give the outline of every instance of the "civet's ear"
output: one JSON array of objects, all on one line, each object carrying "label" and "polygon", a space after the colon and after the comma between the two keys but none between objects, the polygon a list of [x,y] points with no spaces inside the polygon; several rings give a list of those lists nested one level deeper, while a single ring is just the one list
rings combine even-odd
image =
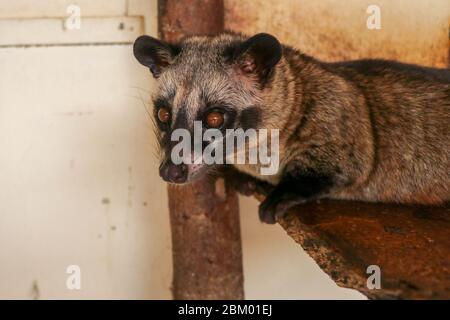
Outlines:
[{"label": "civet's ear", "polygon": [[134,55],[139,62],[143,65],[148,67],[152,73],[155,78],[158,78],[160,74],[165,68],[171,64],[175,56],[178,54],[179,50],[174,46],[149,36],[144,35],[137,38],[134,43],[133,50]]},{"label": "civet's ear", "polygon": [[235,50],[233,56],[234,61],[245,74],[257,74],[262,82],[267,79],[276,64],[280,61],[282,54],[282,47],[279,41],[272,35],[264,33],[260,33],[255,35],[239,45]]}]

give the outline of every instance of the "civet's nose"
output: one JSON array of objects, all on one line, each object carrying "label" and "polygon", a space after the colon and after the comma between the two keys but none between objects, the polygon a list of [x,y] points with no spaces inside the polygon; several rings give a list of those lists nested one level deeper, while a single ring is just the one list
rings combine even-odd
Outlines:
[{"label": "civet's nose", "polygon": [[160,175],[162,179],[168,182],[175,183],[184,183],[187,179],[188,172],[188,168],[187,165],[183,164],[184,163],[178,165],[174,164],[169,160],[170,161],[164,161],[161,165],[159,171]]}]

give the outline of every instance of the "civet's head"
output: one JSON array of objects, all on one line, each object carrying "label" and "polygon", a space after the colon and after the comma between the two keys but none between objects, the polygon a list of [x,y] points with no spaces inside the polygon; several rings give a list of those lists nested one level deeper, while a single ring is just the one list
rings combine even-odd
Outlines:
[{"label": "civet's head", "polygon": [[[233,34],[224,34],[214,37],[196,36],[187,38],[176,44],[169,44],[149,36],[141,36],[134,42],[134,55],[139,62],[149,68],[157,82],[157,90],[153,96],[155,120],[159,130],[159,143],[163,152],[160,174],[164,180],[174,183],[183,183],[192,181],[202,175],[211,166],[204,164],[174,164],[171,158],[171,150],[177,142],[171,142],[171,135],[174,130],[181,128],[189,130],[193,138],[194,121],[202,121],[202,131],[213,127],[223,132],[227,129],[267,128],[266,119],[270,117],[273,110],[267,114],[263,111],[268,102],[266,97],[275,76],[275,67],[282,57],[282,47],[276,38],[268,34],[261,33],[249,38]],[[204,142],[201,148],[205,148],[208,142]]]}]

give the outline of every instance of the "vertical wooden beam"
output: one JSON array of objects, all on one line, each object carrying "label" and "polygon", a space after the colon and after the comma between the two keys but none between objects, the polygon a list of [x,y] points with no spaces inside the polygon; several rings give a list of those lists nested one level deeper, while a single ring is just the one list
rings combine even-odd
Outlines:
[{"label": "vertical wooden beam", "polygon": [[[174,299],[243,299],[243,276],[238,199],[235,192],[225,187],[223,179],[219,179],[213,184],[204,179],[186,186],[168,185],[168,192],[172,235],[173,263],[173,293]],[[197,34],[208,35],[219,33],[223,31],[224,19],[223,0],[194,0],[188,1],[166,0],[158,0],[158,26],[161,39],[171,42],[175,42],[187,35]]]},{"label": "vertical wooden beam", "polygon": [[224,28],[224,5],[223,0],[193,0],[187,1],[165,0],[158,0],[158,24],[159,34],[162,39],[171,42],[177,41],[187,35],[211,35],[223,32]]}]

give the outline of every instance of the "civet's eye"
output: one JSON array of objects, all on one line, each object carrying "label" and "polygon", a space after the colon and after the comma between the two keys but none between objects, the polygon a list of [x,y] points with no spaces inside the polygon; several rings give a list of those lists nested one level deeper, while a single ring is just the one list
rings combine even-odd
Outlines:
[{"label": "civet's eye", "polygon": [[206,123],[208,127],[213,128],[219,128],[223,125],[224,121],[224,117],[222,113],[215,111],[213,111],[208,114],[206,118]]},{"label": "civet's eye", "polygon": [[169,122],[171,116],[169,110],[166,108],[163,107],[159,109],[157,115],[158,118],[161,123],[165,123]]}]

